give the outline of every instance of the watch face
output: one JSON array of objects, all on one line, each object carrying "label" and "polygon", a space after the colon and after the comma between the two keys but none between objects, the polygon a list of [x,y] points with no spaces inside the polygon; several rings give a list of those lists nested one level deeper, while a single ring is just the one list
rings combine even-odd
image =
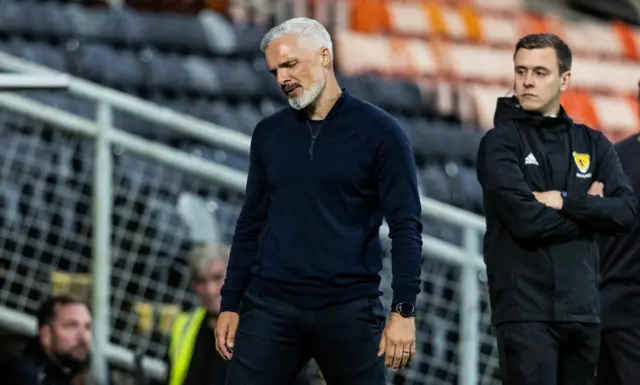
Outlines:
[{"label": "watch face", "polygon": [[414,311],[414,306],[410,303],[400,303],[397,308],[400,314],[407,317],[412,315]]}]

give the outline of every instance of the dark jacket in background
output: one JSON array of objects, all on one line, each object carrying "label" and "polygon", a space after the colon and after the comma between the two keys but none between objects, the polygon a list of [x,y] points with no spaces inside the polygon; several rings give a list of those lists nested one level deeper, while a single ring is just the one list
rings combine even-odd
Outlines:
[{"label": "dark jacket in background", "polygon": [[60,367],[49,359],[39,345],[38,341],[32,341],[21,354],[9,357],[3,360],[0,364],[0,384],[5,385],[73,385],[75,373],[65,374]]},{"label": "dark jacket in background", "polygon": [[[640,218],[636,218],[635,225],[629,233],[616,237],[604,237],[600,238],[601,252],[601,286],[602,328],[606,330],[634,327],[640,327]],[[640,202],[640,134],[637,134],[619,143],[615,147],[625,172],[629,178],[639,202]]]},{"label": "dark jacket in background", "polygon": [[[487,133],[480,144],[477,165],[478,178],[482,187],[486,212],[487,230],[484,241],[484,254],[489,283],[493,325],[511,321],[570,321],[594,323],[600,322],[599,293],[599,251],[594,234],[612,234],[627,232],[635,220],[636,200],[611,143],[599,132],[580,124],[575,124],[562,109],[558,117],[545,117],[528,113],[520,108],[515,98],[499,98],[494,121],[495,127]],[[560,211],[547,207],[536,200],[532,192],[543,192],[551,190],[565,191],[567,195]],[[586,192],[595,180],[605,184],[605,198],[590,196]]]}]

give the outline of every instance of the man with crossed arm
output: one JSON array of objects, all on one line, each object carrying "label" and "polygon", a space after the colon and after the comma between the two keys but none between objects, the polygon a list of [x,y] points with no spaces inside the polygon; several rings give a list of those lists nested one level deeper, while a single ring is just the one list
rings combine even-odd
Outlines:
[{"label": "man with crossed arm", "polygon": [[516,44],[514,55],[514,97],[498,99],[494,126],[481,141],[477,161],[478,179],[483,189],[487,226],[484,245],[492,311],[492,323],[496,328],[503,385],[588,385],[594,382],[600,341],[599,278],[599,253],[595,238],[596,234],[626,233],[634,222],[636,206],[635,197],[611,143],[600,132],[572,121],[560,104],[560,96],[569,86],[571,75],[571,50],[560,38],[550,34],[535,34],[524,37]]}]

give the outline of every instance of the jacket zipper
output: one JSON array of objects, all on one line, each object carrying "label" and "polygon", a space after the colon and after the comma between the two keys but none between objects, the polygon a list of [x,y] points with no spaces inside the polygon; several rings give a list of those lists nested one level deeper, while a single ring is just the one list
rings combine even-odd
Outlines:
[{"label": "jacket zipper", "polygon": [[308,152],[309,152],[309,161],[313,163],[313,153],[316,140],[322,128],[323,124],[320,125],[316,134],[314,136],[312,128],[309,122],[307,120],[307,124],[311,136],[311,140]]},{"label": "jacket zipper", "polygon": [[310,162],[313,162],[313,151],[315,142],[315,138],[313,136],[312,138],[309,149],[309,158]]},{"label": "jacket zipper", "polygon": [[320,125],[317,132],[314,136],[312,128],[308,120],[306,122],[311,136],[311,140],[308,152],[309,152],[309,161],[313,163],[313,156],[314,148],[316,140],[320,133],[324,125],[329,118],[343,100],[343,93],[333,107],[329,112],[322,123]]}]

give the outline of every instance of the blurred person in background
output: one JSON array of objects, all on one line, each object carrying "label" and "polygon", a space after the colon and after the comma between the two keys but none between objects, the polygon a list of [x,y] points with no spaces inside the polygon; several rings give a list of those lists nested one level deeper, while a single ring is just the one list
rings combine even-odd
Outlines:
[{"label": "blurred person in background", "polygon": [[572,121],[560,104],[561,93],[569,88],[572,59],[570,48],[557,36],[550,34],[534,34],[523,37],[516,45],[514,55],[514,97],[498,98],[494,121],[495,127],[484,136],[479,147],[477,166],[478,178],[483,189],[487,226],[484,245],[492,311],[492,323],[496,328],[502,380],[504,385],[588,385],[594,382],[600,345],[599,270],[599,250],[595,240],[595,234],[620,234],[629,231],[635,221],[636,199],[611,142],[600,132]]},{"label": "blurred person in background", "polygon": [[[236,227],[226,279],[222,291],[222,306],[216,332],[218,351],[230,361],[227,385],[253,384],[268,385],[287,384],[312,356],[330,385],[384,385],[386,375],[385,365],[395,370],[405,367],[415,352],[415,301],[420,289],[422,238],[421,206],[413,154],[407,136],[394,118],[382,110],[353,96],[339,86],[334,73],[331,36],[319,22],[297,17],[275,27],[264,36],[261,46],[274,79],[286,95],[290,106],[262,120],[253,132],[245,201]],[[379,296],[383,255],[379,233],[383,218],[388,222],[392,243],[393,288],[392,312],[387,322]]]},{"label": "blurred person in background", "polygon": [[[634,385],[640,383],[640,218],[636,218],[634,228],[628,234],[617,237],[600,237],[601,253],[601,284],[602,324],[601,345],[597,379],[597,385]],[[640,203],[640,134],[636,134],[618,143],[615,147],[625,172],[629,178]],[[638,98],[640,102],[640,81]]]},{"label": "blurred person in background", "polygon": [[[169,369],[167,380],[167,385],[221,385],[225,384],[228,363],[216,352],[214,331],[220,310],[221,290],[224,280],[228,263],[229,251],[228,246],[217,244],[204,244],[192,248],[186,257],[191,276],[193,289],[202,304],[194,310],[180,314],[174,323],[168,352],[166,359]],[[306,385],[306,372],[301,372],[299,377],[291,385]]]},{"label": "blurred person in background", "polygon": [[214,332],[220,308],[220,290],[224,281],[228,260],[228,247],[217,244],[206,244],[192,248],[186,257],[190,272],[193,290],[197,295],[201,305],[193,310],[179,315],[174,322],[168,353],[166,359],[169,367],[167,385],[221,385],[225,383],[227,368],[227,362],[216,353]]},{"label": "blurred person in background", "polygon": [[71,296],[65,295],[51,296],[42,303],[36,314],[38,325],[38,334],[27,346],[21,354],[7,358],[0,365],[1,385],[72,385],[90,368],[90,355],[92,344],[92,316],[90,310],[85,304]]}]

